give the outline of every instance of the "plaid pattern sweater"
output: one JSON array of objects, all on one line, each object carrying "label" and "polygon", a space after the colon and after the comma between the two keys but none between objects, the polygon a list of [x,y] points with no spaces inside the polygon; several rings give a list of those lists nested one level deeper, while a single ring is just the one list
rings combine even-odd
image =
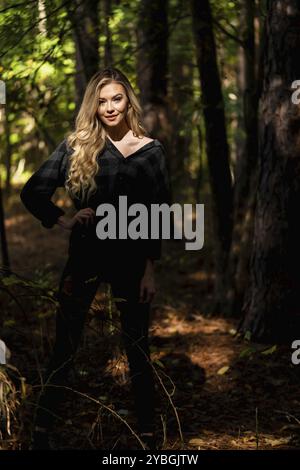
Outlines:
[{"label": "plaid pattern sweater", "polygon": [[[151,203],[171,203],[169,177],[166,165],[166,154],[163,145],[156,139],[146,144],[125,158],[115,145],[107,137],[104,149],[97,156],[100,169],[95,178],[98,190],[86,202],[76,198],[71,198],[77,211],[89,206],[96,211],[99,204],[104,203],[113,204],[118,215],[117,207],[120,195],[127,195],[127,206],[134,203],[144,203],[148,208]],[[29,212],[39,219],[44,227],[52,228],[60,216],[65,214],[64,210],[53,203],[51,199],[57,187],[64,187],[69,167],[69,157],[73,151],[64,139],[49,157],[29,179],[24,186],[20,194],[21,200]],[[142,256],[158,261],[161,257],[161,239],[151,239],[149,230],[149,239],[112,239],[100,240],[96,234],[97,219],[95,224],[87,227],[83,224],[75,223],[70,236],[69,252],[73,249],[78,252],[88,248],[95,250],[103,256],[110,257],[125,251],[129,256]]]}]

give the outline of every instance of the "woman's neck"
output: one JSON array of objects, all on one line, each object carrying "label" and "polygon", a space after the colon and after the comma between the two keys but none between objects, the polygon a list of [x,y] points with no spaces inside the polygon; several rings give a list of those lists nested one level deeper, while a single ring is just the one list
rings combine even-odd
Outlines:
[{"label": "woman's neck", "polygon": [[[127,123],[123,120],[120,124],[120,126],[113,128],[107,128],[106,131],[111,140],[116,141],[120,141],[125,137],[125,139],[129,138],[132,136],[132,132],[130,128],[128,127]],[[126,138],[126,134],[129,134]]]}]

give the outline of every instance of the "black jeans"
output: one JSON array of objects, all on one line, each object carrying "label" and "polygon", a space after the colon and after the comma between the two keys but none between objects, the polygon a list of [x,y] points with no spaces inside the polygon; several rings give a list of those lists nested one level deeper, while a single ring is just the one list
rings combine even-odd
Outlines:
[{"label": "black jeans", "polygon": [[[101,269],[91,259],[77,252],[76,256],[70,256],[63,271],[60,282],[58,294],[59,306],[56,313],[56,339],[53,352],[44,377],[44,386],[41,392],[36,413],[35,425],[48,428],[52,426],[57,407],[63,400],[63,389],[58,387],[51,387],[51,385],[65,385],[83,332],[86,315],[101,281],[107,282],[107,276],[101,276]],[[124,260],[113,270],[109,276],[113,297],[126,299],[126,301],[116,301],[116,305],[120,313],[122,339],[125,349],[129,366],[131,385],[138,427],[138,432],[150,432],[154,430],[155,407],[155,396],[154,377],[150,357],[148,338],[150,303],[139,303],[139,292],[141,277],[143,276],[146,260],[142,259],[135,262],[128,260],[129,264]]]}]

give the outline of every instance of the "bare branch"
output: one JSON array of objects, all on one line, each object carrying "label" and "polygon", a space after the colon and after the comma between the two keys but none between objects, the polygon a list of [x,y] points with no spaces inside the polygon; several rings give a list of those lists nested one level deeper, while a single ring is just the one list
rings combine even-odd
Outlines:
[{"label": "bare branch", "polygon": [[227,29],[222,26],[222,25],[218,20],[214,19],[213,18],[213,23],[216,25],[219,30],[223,32],[226,36],[230,38],[239,44],[240,44],[241,47],[246,48],[246,45],[244,41],[237,36],[236,36],[228,31]]}]

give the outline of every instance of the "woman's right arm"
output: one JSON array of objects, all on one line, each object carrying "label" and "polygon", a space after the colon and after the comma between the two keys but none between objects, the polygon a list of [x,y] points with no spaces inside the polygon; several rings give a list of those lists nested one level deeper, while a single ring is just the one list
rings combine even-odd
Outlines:
[{"label": "woman's right arm", "polygon": [[57,221],[59,217],[64,216],[65,212],[51,201],[51,199],[57,187],[63,187],[65,182],[68,153],[66,139],[64,139],[57,147],[47,160],[43,163],[39,169],[31,176],[22,189],[20,197],[24,205],[30,213],[40,220],[43,226],[47,228],[52,228]]},{"label": "woman's right arm", "polygon": [[51,201],[51,199],[57,187],[64,187],[66,176],[68,159],[71,151],[67,148],[66,139],[64,139],[45,162],[41,166],[29,179],[24,186],[20,194],[21,200],[29,212],[41,221],[42,225],[47,228],[52,228],[56,223],[63,228],[70,231],[76,222],[88,225],[96,215],[92,208],[85,208],[80,210],[71,218],[65,216],[65,212]]}]

